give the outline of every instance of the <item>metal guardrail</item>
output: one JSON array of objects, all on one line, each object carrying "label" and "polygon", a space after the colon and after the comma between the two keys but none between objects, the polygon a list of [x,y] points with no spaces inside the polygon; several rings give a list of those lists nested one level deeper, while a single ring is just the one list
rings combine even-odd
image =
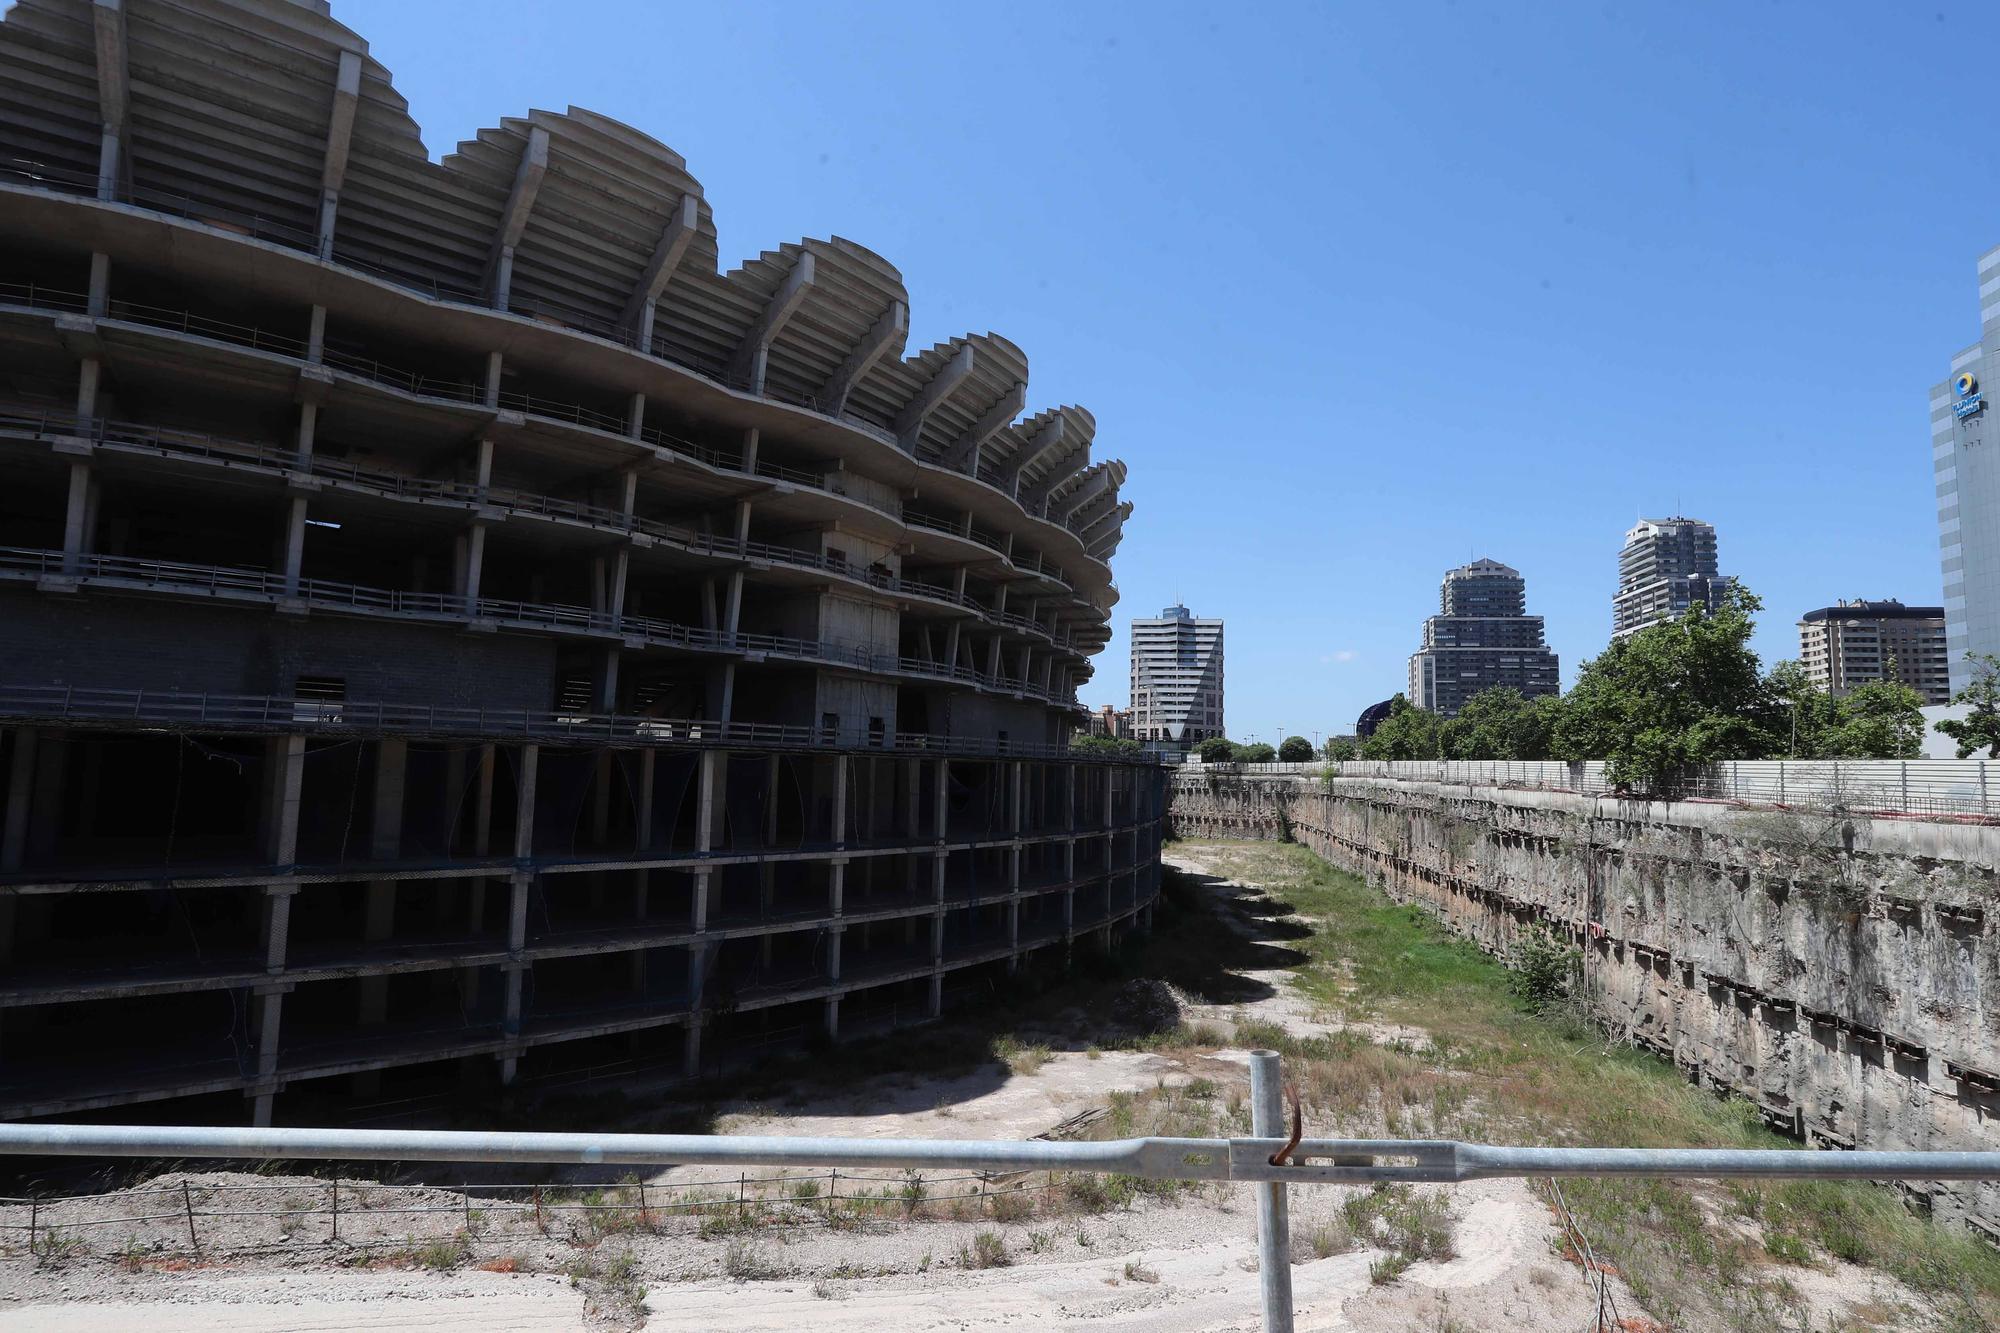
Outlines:
[{"label": "metal guardrail", "polygon": [[[1860,814],[2000,818],[2000,761],[1935,759],[1726,760],[1686,773],[1671,799],[1738,802],[1747,804],[1823,808]],[[1611,783],[1603,761],[1354,760],[1335,763],[1183,764],[1178,772],[1187,777],[1207,772],[1263,776],[1316,776],[1329,772],[1342,778],[1375,778],[1567,792],[1587,796],[1642,796]]]},{"label": "metal guardrail", "polygon": [[[1114,1173],[1152,1179],[1235,1181],[1257,1187],[1259,1271],[1264,1327],[1273,1333],[1294,1329],[1287,1188],[1295,1184],[1452,1183],[1494,1178],[1597,1177],[2000,1180],[2000,1152],[1944,1152],[1513,1147],[1453,1141],[1303,1139],[1295,1102],[1291,1137],[1285,1137],[1280,1056],[1257,1050],[1250,1056],[1252,1137],[1224,1139],[1157,1137],[1101,1141],[1008,1141],[762,1136],[27,1124],[0,1125],[0,1155],[206,1159],[554,1163],[591,1166],[697,1166]],[[185,1206],[193,1236],[192,1200]]]},{"label": "metal guardrail", "polygon": [[[316,254],[320,248],[317,234],[218,206],[212,208],[178,192],[150,191],[109,183],[113,199]],[[534,307],[490,312],[515,315],[626,346],[700,374],[730,388],[750,392],[750,381],[656,336],[650,346],[640,347],[632,330],[605,323],[542,297],[529,303],[559,312],[553,321]],[[106,316],[303,359],[308,345],[298,338],[173,310],[115,302]],[[479,383],[429,376],[391,366],[334,344],[322,349],[323,363],[408,392],[463,403],[484,404],[487,392]],[[503,394],[494,406],[624,435],[624,416],[517,394]],[[355,257],[338,247],[330,260],[429,298],[486,309],[484,297],[406,275]],[[88,312],[88,295],[31,284],[0,284],[5,303],[82,313]],[[35,187],[88,196],[101,184],[94,175],[44,168],[25,169],[0,166],[0,176]],[[718,449],[642,430],[641,439],[714,466],[743,471],[743,462]],[[1016,563],[1004,555],[1001,541],[983,532],[973,538],[1025,573],[1046,575],[1074,592],[1073,582],[1041,557]],[[760,461],[755,474],[831,491],[822,474]],[[847,410],[832,418],[891,446],[900,447],[893,433]],[[767,384],[759,395],[825,414],[813,396],[781,392]],[[1100,561],[1078,531],[1056,522],[1085,546],[1085,557]],[[1045,513],[1020,506],[1026,518],[1052,522]]]},{"label": "metal guardrail", "polygon": [[289,599],[342,611],[455,620],[479,619],[535,629],[613,635],[663,647],[784,657],[892,675],[949,679],[1066,707],[1077,707],[1075,696],[1007,677],[885,652],[869,644],[705,629],[634,614],[616,615],[579,606],[388,589],[313,578],[288,579],[266,570],[0,546],[0,577],[67,578],[116,586],[200,591],[277,601]]},{"label": "metal guardrail", "polygon": [[1071,634],[1056,632],[1028,617],[996,610],[950,588],[909,579],[824,552],[698,532],[592,503],[509,489],[366,468],[317,454],[302,464],[295,451],[202,433],[164,430],[140,424],[79,417],[69,412],[0,410],[0,433],[40,438],[55,435],[81,436],[109,449],[201,461],[221,466],[256,466],[334,480],[400,499],[433,499],[471,506],[490,506],[524,514],[575,521],[610,530],[641,533],[697,554],[757,560],[831,573],[884,591],[963,607],[988,621],[1029,632],[1058,648],[1081,655]]},{"label": "metal guardrail", "polygon": [[476,708],[456,708],[361,701],[326,702],[291,697],[50,686],[0,685],[0,717],[24,723],[103,724],[350,734],[389,733],[579,743],[618,743],[653,746],[787,748],[884,752],[912,756],[1075,759],[1084,762],[1138,764],[1138,757],[1075,751],[1063,744],[906,732],[885,736],[857,728],[658,717],[635,714],[579,714]]}]

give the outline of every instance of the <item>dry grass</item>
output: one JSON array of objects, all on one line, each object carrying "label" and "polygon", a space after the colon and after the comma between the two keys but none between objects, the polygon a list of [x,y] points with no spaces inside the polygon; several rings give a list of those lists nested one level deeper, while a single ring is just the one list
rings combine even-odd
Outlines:
[{"label": "dry grass", "polygon": [[[1312,931],[1286,943],[1307,956],[1294,972],[1297,985],[1331,1012],[1354,1021],[1421,1029],[1431,1042],[1424,1050],[1380,1044],[1351,1033],[1299,1041],[1272,1027],[1238,1032],[1236,1044],[1258,1043],[1283,1051],[1315,1132],[1618,1146],[1797,1147],[1767,1130],[1747,1101],[1718,1098],[1690,1085],[1670,1064],[1605,1038],[1568,1015],[1531,1013],[1510,987],[1507,970],[1416,909],[1398,905],[1299,847],[1247,843],[1203,854],[1235,878],[1261,886],[1315,923]],[[1616,1266],[1648,1310],[1673,1325],[1760,1329],[1791,1321],[1796,1294],[1781,1276],[1784,1262],[1843,1260],[1887,1271],[1921,1293],[1944,1328],[1972,1330],[2000,1324],[2000,1256],[1970,1237],[1912,1216],[1889,1190],[1858,1183],[1748,1182],[1725,1187],[1664,1181],[1580,1180],[1564,1187],[1569,1204],[1603,1258]],[[1750,1222],[1761,1243],[1713,1219],[1724,1212]],[[1386,1262],[1379,1277],[1391,1281],[1401,1268]]]}]

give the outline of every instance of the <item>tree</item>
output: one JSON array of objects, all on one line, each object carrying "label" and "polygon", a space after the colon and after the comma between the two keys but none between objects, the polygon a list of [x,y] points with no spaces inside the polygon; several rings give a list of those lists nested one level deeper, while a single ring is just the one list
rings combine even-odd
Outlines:
[{"label": "tree", "polygon": [[1968,654],[1966,658],[1972,667],[1973,677],[1966,687],[1953,696],[1953,704],[1969,706],[1970,712],[1966,718],[1944,720],[1935,724],[1936,730],[1957,742],[1957,758],[1969,758],[1982,747],[1986,747],[1988,759],[2000,758],[2000,657],[1990,654]]},{"label": "tree", "polygon": [[1226,739],[1221,737],[1211,737],[1199,743],[1195,750],[1196,755],[1203,764],[1233,762],[1236,757],[1236,747]]},{"label": "tree", "polygon": [[1577,684],[1563,702],[1555,727],[1554,754],[1567,759],[1604,759],[1613,782],[1661,793],[1671,791],[1691,767],[1723,759],[1753,759],[1784,753],[1786,716],[1760,674],[1758,658],[1748,645],[1761,601],[1741,585],[1733,585],[1715,609],[1697,603],[1681,615],[1618,640],[1582,667]]},{"label": "tree", "polygon": [[1411,705],[1405,696],[1399,694],[1392,699],[1389,714],[1360,746],[1360,758],[1386,760],[1435,759],[1441,756],[1439,720],[1435,714]]},{"label": "tree", "polygon": [[1922,697],[1912,688],[1894,679],[1857,685],[1836,701],[1839,721],[1827,736],[1822,757],[1841,758],[1911,758],[1921,755],[1924,726]]},{"label": "tree", "polygon": [[1343,762],[1357,758],[1359,754],[1359,743],[1355,737],[1335,736],[1328,739],[1323,748],[1322,755],[1328,762]]},{"label": "tree", "polygon": [[1292,736],[1284,739],[1277,749],[1277,757],[1281,762],[1294,763],[1310,761],[1315,755],[1311,744],[1306,738],[1299,736]]},{"label": "tree", "polygon": [[1528,699],[1512,687],[1494,686],[1474,694],[1454,717],[1441,722],[1443,752],[1447,758],[1493,760],[1549,758],[1561,705],[1555,695]]},{"label": "tree", "polygon": [[1138,741],[1128,738],[1118,738],[1079,732],[1072,737],[1069,748],[1072,753],[1084,755],[1136,755],[1143,752],[1143,748]]},{"label": "tree", "polygon": [[1239,763],[1271,763],[1276,757],[1276,751],[1269,743],[1261,743],[1234,746],[1233,759]]},{"label": "tree", "polygon": [[1842,719],[1839,703],[1812,680],[1801,663],[1785,659],[1774,666],[1766,681],[1774,710],[1780,744],[1773,752],[1775,756],[1800,759],[1828,757]]}]

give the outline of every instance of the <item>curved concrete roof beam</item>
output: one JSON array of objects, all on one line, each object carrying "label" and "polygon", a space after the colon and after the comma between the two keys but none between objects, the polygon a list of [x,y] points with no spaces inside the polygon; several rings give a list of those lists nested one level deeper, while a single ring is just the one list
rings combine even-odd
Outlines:
[{"label": "curved concrete roof beam", "polygon": [[908,306],[903,300],[893,300],[836,370],[821,386],[817,398],[821,411],[836,417],[844,412],[854,387],[883,358],[900,354],[908,334]]},{"label": "curved concrete roof beam", "polygon": [[530,129],[527,140],[522,149],[511,190],[494,237],[486,269],[484,289],[490,303],[495,309],[506,310],[511,287],[515,251],[525,231],[536,197],[547,174],[549,158],[549,133],[538,125]]},{"label": "curved concrete roof beam", "polygon": [[769,300],[757,321],[745,335],[732,358],[729,367],[731,378],[746,385],[751,393],[764,393],[771,345],[798,309],[815,280],[816,260],[810,251],[801,252],[784,281]]},{"label": "curved concrete roof beam", "polygon": [[1032,515],[1043,513],[1050,495],[1088,464],[1090,441],[1084,440],[1062,448],[1037,480],[1020,491],[1019,500],[1025,510]]},{"label": "curved concrete roof beam", "polygon": [[635,285],[619,321],[621,326],[633,332],[640,347],[650,347],[656,306],[698,231],[700,214],[698,197],[691,192],[682,195],[671,219],[662,230],[646,268]]},{"label": "curved concrete roof beam", "polygon": [[898,413],[893,426],[899,445],[905,453],[914,454],[925,423],[932,413],[973,374],[977,361],[975,349],[968,343],[959,346],[949,360],[939,367]]},{"label": "curved concrete roof beam", "polygon": [[102,129],[98,170],[97,198],[113,199],[128,175],[124,142],[130,97],[129,58],[123,0],[95,0],[92,9],[99,103]]},{"label": "curved concrete roof beam", "polygon": [[1083,505],[1117,483],[1113,469],[1110,464],[1098,464],[1089,469],[1080,483],[1072,486],[1049,504],[1048,519],[1059,524],[1067,525],[1067,520]]},{"label": "curved concrete roof beam", "polygon": [[339,195],[345,179],[361,85],[362,55],[354,50],[344,50],[339,55],[321,175],[321,201],[318,234],[318,253],[322,259],[331,258]]},{"label": "curved concrete roof beam", "polygon": [[978,474],[981,448],[997,433],[1015,419],[1025,405],[1027,386],[1024,381],[1018,381],[968,429],[946,448],[939,460],[942,466],[974,476]]},{"label": "curved concrete roof beam", "polygon": [[1046,418],[1034,432],[1001,466],[1002,486],[1012,494],[1018,497],[1020,477],[1026,467],[1046,456],[1065,442],[1068,428],[1067,418],[1058,411],[1042,414]]}]

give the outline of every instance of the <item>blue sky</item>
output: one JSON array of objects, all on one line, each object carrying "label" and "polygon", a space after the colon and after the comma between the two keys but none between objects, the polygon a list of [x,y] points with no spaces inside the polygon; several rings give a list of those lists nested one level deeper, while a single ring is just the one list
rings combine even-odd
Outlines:
[{"label": "blue sky", "polygon": [[1125,620],[1177,600],[1226,620],[1231,734],[1346,731],[1362,706],[1397,691],[1444,568],[1486,554],[1521,568],[1567,679],[1606,643],[1619,540],[1634,517],[1682,511],[1718,525],[1723,563],[1767,600],[1757,645],[1767,660],[1796,654],[1798,613],[1844,596],[1940,599],[1925,392],[1977,332],[1976,255],[2000,241],[2000,191],[1980,109],[1991,86],[1991,29],[1971,6],[1767,5],[670,4],[655,0],[335,0],[334,10],[395,74],[435,156],[499,116],[574,103],[638,125],[683,153],[714,207],[726,263],[803,235],[852,237],[898,264],[912,292],[911,346],[990,328],[1031,356],[1030,408],[1077,401],[1097,414],[1100,456],[1126,459],[1135,511],[1114,566],[1123,597],[1087,703],[1127,701]]}]

